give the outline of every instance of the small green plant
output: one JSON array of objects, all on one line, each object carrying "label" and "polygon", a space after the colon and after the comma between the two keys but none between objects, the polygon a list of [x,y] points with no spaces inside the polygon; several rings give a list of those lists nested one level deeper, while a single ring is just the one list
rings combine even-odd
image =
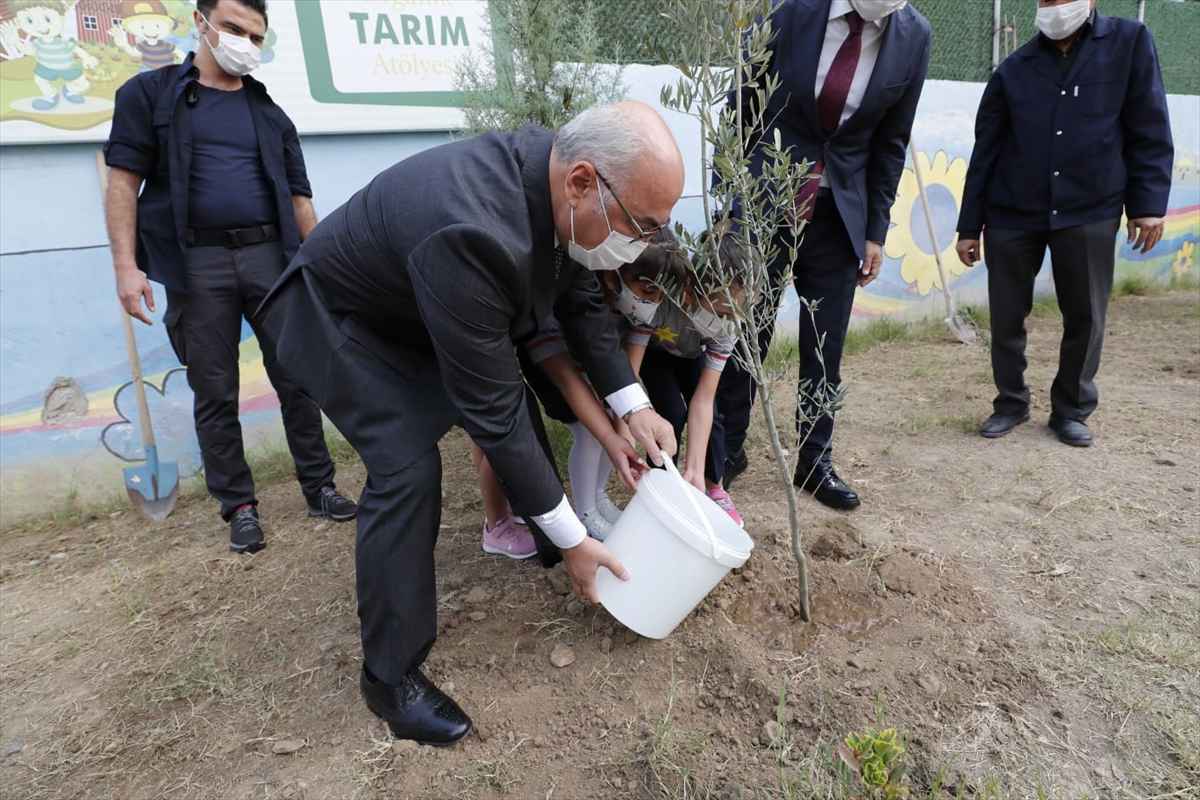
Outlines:
[{"label": "small green plant", "polygon": [[1155,288],[1153,278],[1138,274],[1126,276],[1119,280],[1114,287],[1113,294],[1118,297],[1127,296],[1136,296],[1140,297],[1150,295]]},{"label": "small green plant", "polygon": [[860,779],[865,789],[864,800],[896,800],[908,796],[908,789],[900,785],[906,771],[902,760],[907,750],[893,727],[878,731],[868,728],[864,737],[852,732],[838,748],[841,769],[847,777]]},{"label": "small green plant", "polygon": [[454,85],[462,94],[463,132],[469,136],[493,130],[510,131],[530,122],[556,130],[587,107],[612,103],[624,98],[626,90],[620,69],[600,63],[601,29],[608,21],[588,2],[574,15],[563,13],[563,4],[549,0],[494,0],[489,4],[490,20],[487,31],[496,40],[496,51],[481,50],[467,55],[460,61]]}]

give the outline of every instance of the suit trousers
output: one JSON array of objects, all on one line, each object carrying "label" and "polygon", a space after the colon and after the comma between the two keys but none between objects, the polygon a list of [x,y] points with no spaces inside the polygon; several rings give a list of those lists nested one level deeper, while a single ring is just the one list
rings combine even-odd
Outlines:
[{"label": "suit trousers", "polygon": [[[368,448],[361,452],[369,474],[358,504],[356,552],[356,582],[364,661],[372,673],[386,684],[396,684],[407,671],[424,663],[437,638],[437,597],[434,553],[441,521],[442,465],[439,449],[435,446],[401,471],[386,475],[372,469],[373,460]],[[536,541],[540,562],[548,568],[561,561],[561,554],[531,518],[528,510],[513,506],[514,513],[523,516]],[[533,394],[526,393],[539,442],[554,462]],[[346,428],[347,438],[354,444],[356,429]],[[387,392],[373,396],[387,404]]]},{"label": "suit trousers", "polygon": [[[672,423],[677,443],[681,442],[692,398],[704,368],[703,357],[689,359],[676,356],[656,348],[646,347],[639,375],[655,411]],[[726,460],[724,418],[718,403],[714,401],[713,418],[705,460],[705,477],[715,483],[721,483],[724,477]]]},{"label": "suit trousers", "polygon": [[1098,405],[1098,391],[1094,381],[1100,362],[1107,307],[1114,280],[1116,236],[1120,220],[1116,218],[1054,231],[1024,231],[988,228],[984,236],[992,336],[991,357],[994,378],[998,393],[993,404],[996,413],[1019,417],[1029,409],[1030,391],[1025,381],[1027,332],[1024,323],[1032,309],[1035,280],[1049,247],[1052,272],[1063,323],[1058,371],[1051,388],[1051,412],[1057,419],[1085,421]]},{"label": "suit trousers", "polygon": [[335,470],[325,442],[320,410],[287,375],[277,361],[275,342],[259,325],[254,314],[285,266],[280,243],[272,242],[232,249],[221,247],[189,248],[186,259],[187,293],[168,291],[164,324],[177,357],[187,368],[187,378],[194,395],[194,417],[209,493],[221,503],[220,516],[227,521],[240,505],[256,503],[253,478],[245,457],[238,407],[240,382],[239,351],[243,318],[248,320],[257,337],[266,372],[279,398],[285,435],[305,497],[316,502],[323,486],[333,484]]},{"label": "suit trousers", "polygon": [[[782,232],[775,243],[780,248],[776,257],[768,266],[768,276],[773,285],[779,285],[790,275],[799,298],[819,302],[811,318],[807,309],[801,306],[798,337],[800,370],[800,406],[804,411],[797,420],[801,464],[809,465],[830,457],[834,420],[833,415],[817,413],[817,393],[823,388],[826,396],[835,391],[841,384],[840,363],[854,298],[858,268],[861,264],[832,196],[820,195],[815,199],[813,217],[806,227],[793,263],[787,250],[791,232]],[[744,446],[756,390],[750,375],[731,360],[723,373],[718,392],[718,404],[724,415],[726,452],[734,459]],[[777,308],[766,308],[768,299],[764,293],[754,318],[764,321],[757,337],[764,359],[774,335]]]}]

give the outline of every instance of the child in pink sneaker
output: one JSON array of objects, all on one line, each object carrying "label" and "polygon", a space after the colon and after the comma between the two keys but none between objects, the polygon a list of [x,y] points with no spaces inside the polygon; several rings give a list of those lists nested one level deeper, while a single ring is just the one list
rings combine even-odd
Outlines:
[{"label": "child in pink sneaker", "polygon": [[529,531],[520,527],[507,499],[481,448],[472,441],[471,450],[478,476],[485,516],[482,534],[482,547],[485,552],[502,555],[519,560],[530,558],[537,553],[535,540]]}]

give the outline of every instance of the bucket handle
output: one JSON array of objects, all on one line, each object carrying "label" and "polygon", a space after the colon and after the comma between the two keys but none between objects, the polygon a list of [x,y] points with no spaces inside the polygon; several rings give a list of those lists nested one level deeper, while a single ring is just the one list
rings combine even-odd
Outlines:
[{"label": "bucket handle", "polygon": [[704,528],[711,550],[711,556],[714,560],[718,560],[723,550],[713,528],[707,517],[696,501],[691,491],[693,487],[682,477],[670,456],[665,451],[661,451],[661,455],[665,469],[683,485],[685,495],[703,524]]}]

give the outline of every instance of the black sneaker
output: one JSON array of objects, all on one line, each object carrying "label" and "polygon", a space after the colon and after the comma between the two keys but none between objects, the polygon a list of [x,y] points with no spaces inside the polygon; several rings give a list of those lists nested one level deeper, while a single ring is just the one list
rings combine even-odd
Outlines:
[{"label": "black sneaker", "polygon": [[264,548],[266,544],[261,524],[255,506],[247,504],[239,508],[230,520],[230,551],[244,553],[252,553]]},{"label": "black sneaker", "polygon": [[723,479],[723,488],[728,491],[734,480],[748,469],[748,458],[743,448],[736,453],[726,457],[726,464]]},{"label": "black sneaker", "polygon": [[336,522],[343,522],[355,519],[357,512],[357,505],[344,497],[330,484],[321,489],[321,494],[317,498],[308,500],[308,516],[313,517],[327,517]]}]

